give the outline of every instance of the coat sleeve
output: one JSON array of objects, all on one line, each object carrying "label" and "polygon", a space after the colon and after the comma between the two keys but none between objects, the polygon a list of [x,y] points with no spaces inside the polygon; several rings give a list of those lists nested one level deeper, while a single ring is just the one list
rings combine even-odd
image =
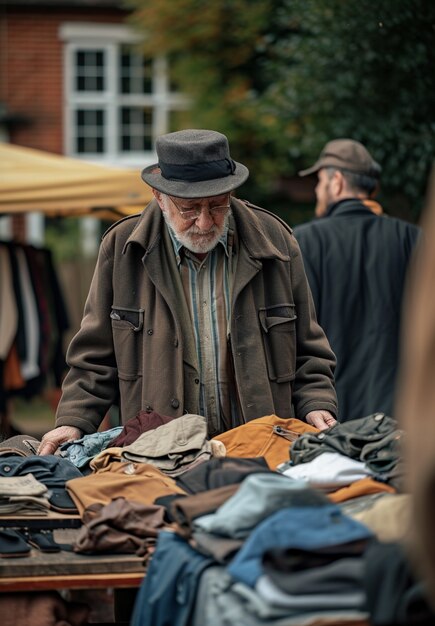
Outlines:
[{"label": "coat sleeve", "polygon": [[296,370],[293,393],[293,399],[296,417],[303,419],[311,410],[327,410],[336,416],[338,408],[334,380],[334,371],[336,363],[336,359],[323,330],[317,321],[311,290],[306,275],[299,245],[295,238],[291,235],[291,261],[290,265],[291,281],[297,314],[296,339],[297,343]]},{"label": "coat sleeve", "polygon": [[56,426],[68,425],[77,427],[87,434],[96,432],[100,423],[108,410],[116,402],[118,394],[118,380],[112,335],[110,315],[112,302],[112,256],[106,253],[103,240],[99,253],[96,266],[85,305],[83,319],[79,330],[70,343],[66,357],[69,368],[62,387],[62,396],[57,410]]}]

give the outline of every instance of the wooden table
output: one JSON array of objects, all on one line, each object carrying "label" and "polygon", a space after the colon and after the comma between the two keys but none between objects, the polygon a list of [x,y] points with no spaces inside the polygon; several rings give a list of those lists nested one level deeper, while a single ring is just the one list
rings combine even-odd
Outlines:
[{"label": "wooden table", "polygon": [[[129,588],[140,586],[145,570],[142,557],[134,555],[85,555],[62,550],[56,553],[45,553],[33,547],[30,554],[24,557],[0,557],[0,592],[66,589]],[[49,519],[32,518],[32,528],[52,528],[54,539],[60,543],[72,543],[79,530],[80,519],[69,516],[60,516],[56,514]],[[15,520],[15,524],[9,519],[5,525],[3,517],[0,521],[0,526],[9,527],[29,525],[29,519]]]}]

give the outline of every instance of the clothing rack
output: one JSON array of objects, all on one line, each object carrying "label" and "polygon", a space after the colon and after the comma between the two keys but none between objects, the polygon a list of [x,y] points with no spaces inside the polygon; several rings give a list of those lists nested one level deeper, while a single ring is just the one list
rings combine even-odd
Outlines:
[{"label": "clothing rack", "polygon": [[0,426],[6,420],[8,400],[12,397],[19,396],[30,399],[40,394],[49,381],[55,388],[60,386],[66,365],[63,344],[64,333],[70,328],[68,314],[57,273],[50,250],[24,243],[0,241]]}]

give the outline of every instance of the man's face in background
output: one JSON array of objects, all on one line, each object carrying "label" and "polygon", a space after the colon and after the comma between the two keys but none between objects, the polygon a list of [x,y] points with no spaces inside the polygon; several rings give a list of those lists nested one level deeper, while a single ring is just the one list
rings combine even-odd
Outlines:
[{"label": "man's face in background", "polygon": [[330,173],[327,169],[323,168],[318,171],[318,181],[315,188],[316,200],[315,213],[316,217],[323,217],[326,213],[327,208],[334,200],[334,196],[331,189],[332,178]]}]

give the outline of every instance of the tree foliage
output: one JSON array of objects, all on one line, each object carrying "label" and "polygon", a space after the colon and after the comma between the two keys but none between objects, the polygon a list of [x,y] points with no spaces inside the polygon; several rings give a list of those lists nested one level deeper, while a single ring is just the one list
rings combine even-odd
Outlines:
[{"label": "tree foliage", "polygon": [[251,171],[251,181],[262,198],[272,191],[272,184],[279,177],[292,175],[301,167],[311,164],[327,140],[338,137],[350,137],[362,141],[383,166],[382,188],[387,207],[393,214],[399,205],[416,217],[423,203],[428,175],[433,160],[435,143],[435,3],[428,0],[256,0],[127,0],[134,9],[133,22],[146,32],[145,51],[150,54],[161,52],[170,55],[175,77],[182,91],[192,96],[193,105],[187,121],[191,126],[215,128],[229,135],[234,158],[247,164]]}]

